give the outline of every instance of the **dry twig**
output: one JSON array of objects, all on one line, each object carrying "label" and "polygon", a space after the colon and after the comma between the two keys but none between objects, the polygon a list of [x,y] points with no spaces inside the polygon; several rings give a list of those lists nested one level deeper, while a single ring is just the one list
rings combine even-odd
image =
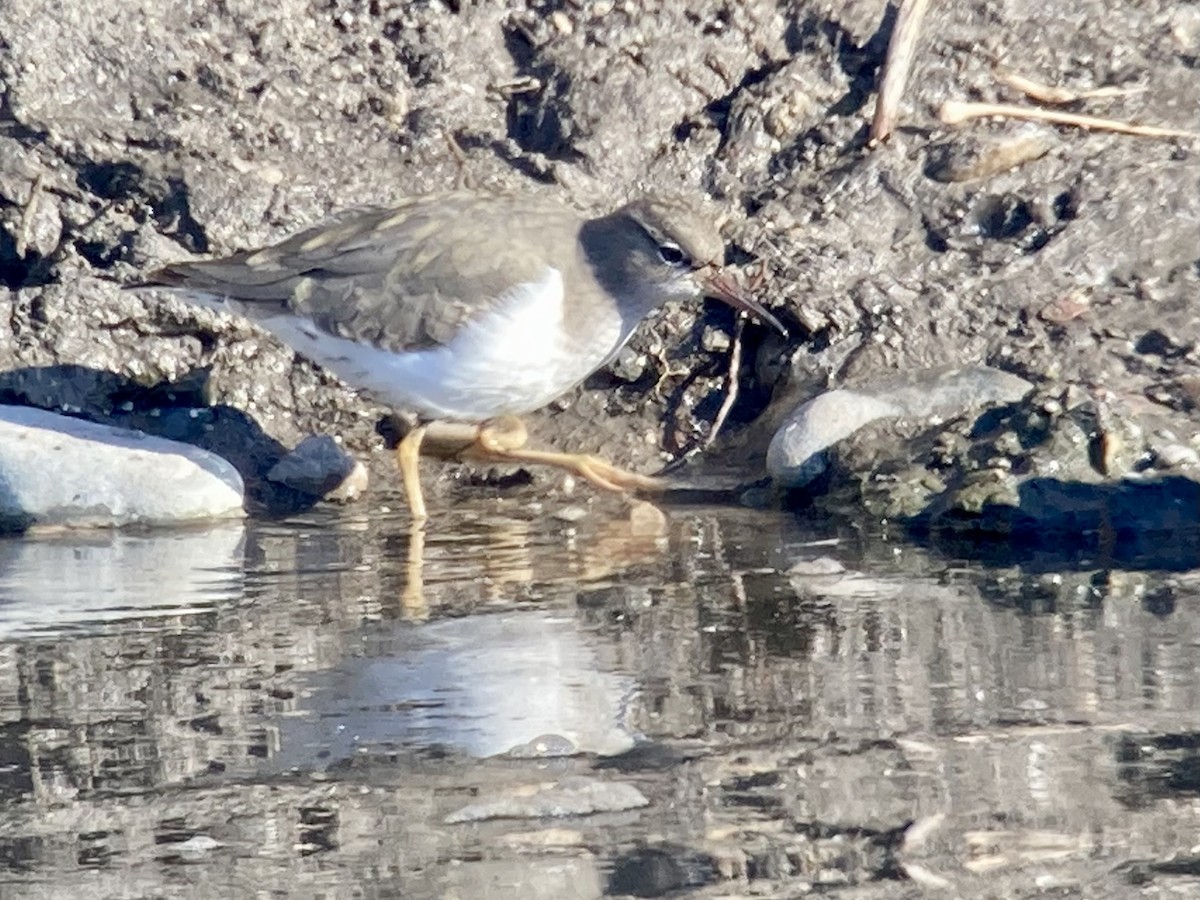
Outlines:
[{"label": "dry twig", "polygon": [[1112,119],[1018,105],[946,100],[939,109],[939,119],[947,125],[957,125],[974,118],[997,116],[1022,120],[1038,121],[1093,130],[1148,137],[1194,139],[1200,139],[1200,133],[1179,129],[1131,124]]},{"label": "dry twig", "polygon": [[43,174],[37,174],[29,190],[28,200],[23,207],[17,231],[15,251],[17,257],[25,259],[30,242],[30,235],[39,200],[39,195],[43,187]]},{"label": "dry twig", "polygon": [[1077,91],[1057,86],[1043,84],[1006,69],[997,67],[996,75],[999,81],[1007,86],[1019,91],[1035,101],[1051,105],[1064,105],[1088,100],[1101,99],[1124,96],[1141,92],[1145,89],[1137,86],[1127,87],[1107,86],[1093,89]]},{"label": "dry twig", "polygon": [[724,399],[713,421],[708,434],[699,447],[705,451],[714,443],[737,399],[739,386],[739,374],[741,366],[742,340],[745,322],[744,314],[739,314],[736,321],[729,352],[727,383]]},{"label": "dry twig", "polygon": [[894,129],[897,111],[909,76],[920,32],[921,23],[930,0],[901,0],[882,70],[875,109],[870,131],[869,144],[874,145],[886,139]]}]

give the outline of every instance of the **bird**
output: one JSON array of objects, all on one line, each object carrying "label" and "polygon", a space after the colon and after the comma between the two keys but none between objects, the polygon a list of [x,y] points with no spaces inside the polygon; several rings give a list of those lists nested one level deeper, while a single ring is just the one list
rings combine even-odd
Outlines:
[{"label": "bird", "polygon": [[520,465],[547,465],[567,470],[604,489],[621,492],[662,490],[662,480],[625,470],[593,455],[532,450],[519,417],[548,405],[614,359],[642,320],[667,301],[714,297],[786,334],[786,328],[723,268],[725,245],[711,216],[688,197],[654,193],[640,195],[607,214],[590,217],[560,203],[523,194],[458,191],[411,196],[391,206],[354,209],[271,245],[222,258],[171,263],[152,271],[135,287],[172,289],[191,302],[243,315],[356,390],[412,418],[412,426],[397,444],[396,456],[414,522],[424,522],[428,513],[419,478],[420,449],[430,426],[448,421],[474,427],[460,458]]}]

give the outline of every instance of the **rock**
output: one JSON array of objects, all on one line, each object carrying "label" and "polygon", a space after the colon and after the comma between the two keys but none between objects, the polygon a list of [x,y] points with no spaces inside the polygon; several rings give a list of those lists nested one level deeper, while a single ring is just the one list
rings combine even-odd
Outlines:
[{"label": "rock", "polygon": [[0,530],[23,530],[36,525],[74,527],[174,524],[244,516],[242,479],[232,465],[221,457],[195,447],[120,428],[98,424],[29,407],[0,406]]},{"label": "rock", "polygon": [[650,804],[647,798],[633,785],[622,782],[612,782],[579,776],[573,776],[556,783],[542,787],[532,794],[523,792],[468,805],[447,816],[444,821],[449,824],[481,821],[500,818],[539,818],[589,815],[602,812],[617,812],[641,808]]},{"label": "rock", "polygon": [[613,376],[621,381],[631,384],[638,381],[646,371],[647,361],[645,354],[639,353],[627,346],[621,349],[609,365],[609,370]]},{"label": "rock", "polygon": [[554,512],[553,517],[558,520],[570,524],[575,524],[587,517],[587,510],[583,507],[572,504]]},{"label": "rock", "polygon": [[898,406],[885,400],[848,390],[833,390],[814,398],[798,407],[773,437],[768,449],[767,469],[776,482],[785,487],[801,487],[824,472],[826,462],[818,456],[824,449],[847,437],[865,425],[880,418],[900,416],[902,412]]},{"label": "rock", "polygon": [[1043,156],[1057,145],[1058,135],[1043,126],[1026,125],[1001,136],[981,137],[968,132],[955,132],[948,141],[930,148],[925,171],[929,177],[945,182],[963,182],[989,178]]},{"label": "rock", "polygon": [[1200,452],[1190,447],[1176,443],[1170,443],[1158,449],[1155,456],[1155,466],[1160,469],[1167,470],[1200,467]]},{"label": "rock", "polygon": [[345,450],[333,437],[326,435],[312,435],[306,438],[267,472],[267,479],[303,494],[337,502],[348,502],[359,498],[365,491],[369,481],[369,475],[365,466]]},{"label": "rock", "polygon": [[793,411],[772,438],[767,455],[767,470],[778,484],[785,487],[802,487],[823,472],[826,466],[821,452],[873,421],[885,418],[904,418],[926,420],[955,416],[968,409],[1014,402],[1030,391],[1033,385],[1019,377],[991,367],[969,367],[960,369],[921,371],[858,388],[828,391],[802,404]]},{"label": "rock", "polygon": [[1196,558],[1187,538],[1200,524],[1200,481],[1186,477],[1187,469],[1155,472],[1156,455],[1147,442],[1148,429],[1139,408],[1112,399],[1100,400],[1087,391],[1069,389],[1049,398],[1043,391],[971,421],[961,419],[930,429],[900,445],[869,428],[838,448],[837,478],[816,501],[819,505],[852,504],[856,513],[902,523],[918,539],[977,539],[981,534],[1026,543],[1043,551],[1070,549],[1102,553],[1108,560],[1172,568]]},{"label": "rock", "polygon": [[733,341],[730,336],[724,329],[710,325],[704,328],[701,338],[701,346],[705,351],[714,353],[728,351]]},{"label": "rock", "polygon": [[546,734],[537,737],[528,742],[514,746],[509,751],[507,755],[515,759],[528,759],[551,758],[574,755],[578,750],[572,741],[560,735]]}]

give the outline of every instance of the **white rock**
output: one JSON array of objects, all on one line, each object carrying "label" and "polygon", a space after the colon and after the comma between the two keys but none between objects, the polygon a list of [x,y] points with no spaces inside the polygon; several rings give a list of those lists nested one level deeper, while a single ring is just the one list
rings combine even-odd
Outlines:
[{"label": "white rock", "polygon": [[969,409],[1016,402],[1033,388],[1029,382],[1008,372],[984,366],[960,368],[918,370],[857,388],[830,390],[798,406],[786,419],[773,437],[767,452],[767,470],[776,482],[786,487],[801,487],[820,475],[826,467],[824,450],[878,419],[903,417],[923,422],[957,415]]},{"label": "white rock", "polygon": [[38,525],[77,527],[172,524],[243,516],[243,481],[232,464],[215,454],[196,447],[148,435],[138,431],[97,424],[31,407],[0,405],[0,530]]}]

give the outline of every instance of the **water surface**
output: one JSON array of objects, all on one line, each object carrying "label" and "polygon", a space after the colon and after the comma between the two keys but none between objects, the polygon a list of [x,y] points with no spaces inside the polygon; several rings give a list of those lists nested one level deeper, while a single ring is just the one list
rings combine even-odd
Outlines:
[{"label": "water surface", "polygon": [[935,885],[966,896],[1034,894],[1052,887],[1114,898],[1140,892],[1199,893],[1200,673],[1197,572],[1092,560],[960,544],[952,555],[787,515],[724,509],[675,508],[662,530],[597,513],[560,517],[535,508],[480,505],[438,517],[423,538],[410,533],[405,517],[380,504],[274,522],[165,533],[72,535],[0,541],[0,897],[405,897],[794,896],[814,888],[854,896],[915,896]]}]

